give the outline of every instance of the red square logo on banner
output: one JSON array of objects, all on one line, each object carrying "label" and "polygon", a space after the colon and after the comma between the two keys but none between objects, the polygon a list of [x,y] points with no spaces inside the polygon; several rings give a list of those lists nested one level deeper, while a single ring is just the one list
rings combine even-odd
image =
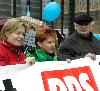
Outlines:
[{"label": "red square logo on banner", "polygon": [[49,71],[45,71],[41,73],[44,86],[45,91],[99,91],[94,78],[91,70],[89,66],[84,66],[86,67],[81,67],[68,69],[60,70]]}]

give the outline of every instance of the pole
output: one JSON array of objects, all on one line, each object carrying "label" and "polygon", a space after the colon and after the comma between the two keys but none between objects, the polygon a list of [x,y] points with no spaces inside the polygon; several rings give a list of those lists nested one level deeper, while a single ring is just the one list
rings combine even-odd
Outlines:
[{"label": "pole", "polygon": [[74,25],[75,13],[75,0],[69,0],[69,22],[68,31],[69,31],[68,35],[71,35],[75,30]]},{"label": "pole", "polygon": [[61,35],[65,36],[64,35],[63,30],[63,25],[64,21],[63,23],[64,19],[64,0],[61,0]]},{"label": "pole", "polygon": [[91,0],[87,0],[87,13],[89,16],[89,1]]},{"label": "pole", "polygon": [[16,0],[13,0],[13,17],[16,17]]}]

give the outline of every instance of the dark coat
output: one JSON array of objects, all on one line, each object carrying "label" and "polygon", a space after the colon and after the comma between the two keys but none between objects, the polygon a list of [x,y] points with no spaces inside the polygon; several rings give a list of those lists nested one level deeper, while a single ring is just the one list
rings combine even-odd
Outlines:
[{"label": "dark coat", "polygon": [[100,55],[100,40],[98,40],[94,37],[92,33],[90,33],[89,37],[85,37],[81,35],[76,32],[66,38],[61,44],[59,49],[58,52],[58,56],[59,60],[64,60],[65,61],[67,59],[71,59],[72,60],[84,57],[87,53],[92,53],[98,55]]},{"label": "dark coat", "polygon": [[11,65],[19,64],[23,64],[26,62],[24,61],[26,57],[25,56],[21,51],[19,47],[16,47],[10,43],[6,41],[5,42],[1,42],[0,45],[0,66]]}]

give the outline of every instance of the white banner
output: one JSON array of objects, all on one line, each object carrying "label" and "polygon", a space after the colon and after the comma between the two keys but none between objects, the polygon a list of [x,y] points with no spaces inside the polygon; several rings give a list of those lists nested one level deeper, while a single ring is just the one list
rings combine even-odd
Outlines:
[{"label": "white banner", "polygon": [[[50,62],[52,61],[40,62],[36,62],[35,65],[34,65],[30,67],[28,65],[18,64],[20,65],[0,67],[0,91],[9,91],[6,89],[12,89],[13,87],[13,90],[8,90],[11,91],[99,91],[100,89],[100,66],[99,64],[100,56],[97,56],[97,60],[95,61],[93,61],[89,58],[83,58],[75,60],[74,60],[70,63],[65,62],[67,61],[56,61]],[[16,89],[16,90],[14,89],[15,87]],[[10,82],[11,80],[11,84]],[[6,85],[7,83],[7,87]]]}]

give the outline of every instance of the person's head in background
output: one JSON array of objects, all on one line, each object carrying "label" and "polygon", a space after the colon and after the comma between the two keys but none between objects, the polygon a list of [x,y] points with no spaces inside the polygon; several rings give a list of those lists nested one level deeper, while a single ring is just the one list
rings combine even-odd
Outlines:
[{"label": "person's head in background", "polygon": [[75,28],[78,33],[86,37],[89,36],[90,33],[93,32],[94,29],[93,28],[94,25],[93,18],[86,14],[83,14],[75,18]]},{"label": "person's head in background", "polygon": [[[2,19],[1,17],[0,20],[0,33],[1,31],[1,30],[4,24],[7,20],[6,18]],[[0,43],[2,41],[1,38],[1,33],[0,36]]]},{"label": "person's head in background", "polygon": [[22,45],[25,38],[26,29],[27,29],[25,25],[24,25],[22,21],[17,18],[11,18],[13,19],[8,19],[8,21],[6,22],[1,30],[2,37],[2,41],[7,41],[16,46],[21,46]]},{"label": "person's head in background", "polygon": [[55,30],[51,28],[42,28],[37,31],[36,32],[35,40],[36,48],[38,49],[42,49],[44,52],[49,54],[54,53],[54,52],[56,48],[56,44],[57,40],[56,41],[57,37]]}]

